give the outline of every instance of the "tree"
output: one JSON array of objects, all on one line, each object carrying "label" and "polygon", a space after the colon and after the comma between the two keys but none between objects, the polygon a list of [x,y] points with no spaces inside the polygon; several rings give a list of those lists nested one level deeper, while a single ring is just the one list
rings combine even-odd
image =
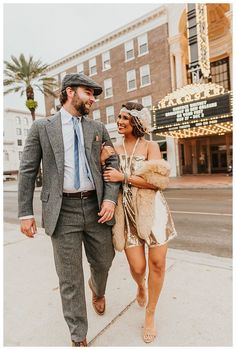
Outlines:
[{"label": "tree", "polygon": [[35,111],[38,105],[37,101],[34,98],[34,87],[46,96],[51,95],[57,98],[57,95],[53,92],[53,88],[57,86],[55,79],[47,76],[46,72],[47,72],[48,65],[43,63],[39,60],[34,61],[33,56],[30,56],[28,61],[22,53],[18,58],[12,55],[11,58],[11,62],[7,61],[4,61],[5,66],[4,73],[5,77],[4,82],[4,87],[9,88],[4,91],[4,94],[15,93],[20,93],[21,96],[26,95],[26,106],[30,111],[32,116],[32,120],[35,121]]},{"label": "tree", "polygon": [[[12,55],[11,58],[11,62],[4,61],[5,66],[4,73],[5,77],[4,82],[4,87],[8,87],[4,92],[4,94],[14,93],[18,93],[22,96],[26,93],[26,106],[30,111],[32,116],[32,120],[35,121],[35,111],[38,105],[37,101],[34,98],[34,88],[38,89],[42,93],[46,96],[51,95],[57,98],[57,96],[53,91],[53,87],[57,87],[55,79],[46,75],[48,65],[43,63],[39,60],[34,61],[33,56],[29,57],[28,61],[22,53],[18,59]],[[42,179],[41,170],[39,167],[39,171],[36,180],[36,186],[39,187],[42,185]]]}]

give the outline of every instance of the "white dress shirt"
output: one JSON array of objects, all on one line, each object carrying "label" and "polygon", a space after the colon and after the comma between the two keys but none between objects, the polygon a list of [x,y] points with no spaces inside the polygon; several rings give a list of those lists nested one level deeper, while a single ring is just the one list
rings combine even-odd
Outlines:
[{"label": "white dress shirt", "polygon": [[[63,191],[68,193],[92,190],[96,189],[95,188],[90,170],[90,179],[89,179],[86,168],[86,162],[89,169],[89,166],[87,160],[84,156],[85,153],[81,151],[83,150],[79,147],[80,176],[80,186],[79,190],[74,188],[74,131],[73,124],[72,115],[69,113],[62,107],[60,111],[61,113],[62,129],[64,148],[64,180]],[[80,137],[83,148],[84,146],[84,142],[83,131],[80,118],[84,117],[78,117],[80,133]]]}]

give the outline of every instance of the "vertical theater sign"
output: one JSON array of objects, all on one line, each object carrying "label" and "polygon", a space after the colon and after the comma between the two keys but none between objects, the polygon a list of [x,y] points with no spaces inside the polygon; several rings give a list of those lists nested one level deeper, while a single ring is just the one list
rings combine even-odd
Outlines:
[{"label": "vertical theater sign", "polygon": [[226,172],[228,166],[232,159],[232,96],[230,91],[225,91],[223,86],[210,82],[210,70],[207,19],[207,12],[205,4],[187,4],[188,33],[188,42],[190,62],[189,67],[189,72],[192,78],[192,84],[186,85],[169,94],[153,107],[153,132],[158,135],[165,136],[170,136],[178,139],[178,145],[180,164],[180,174],[216,173]]}]

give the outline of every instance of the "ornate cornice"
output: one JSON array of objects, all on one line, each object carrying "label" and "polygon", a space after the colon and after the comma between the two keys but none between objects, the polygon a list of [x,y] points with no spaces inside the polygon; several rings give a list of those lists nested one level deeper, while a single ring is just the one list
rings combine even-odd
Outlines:
[{"label": "ornate cornice", "polygon": [[49,66],[47,70],[48,72],[71,61],[84,55],[96,49],[101,47],[110,42],[148,23],[162,16],[166,15],[166,6],[161,6],[161,7],[136,20],[121,28],[108,34],[108,35],[102,37],[86,46],[85,46],[78,50],[53,63]]}]

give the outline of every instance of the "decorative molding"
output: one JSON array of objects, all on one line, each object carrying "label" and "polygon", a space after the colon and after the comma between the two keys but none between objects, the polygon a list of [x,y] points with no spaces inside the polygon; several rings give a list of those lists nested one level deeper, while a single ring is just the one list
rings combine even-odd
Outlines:
[{"label": "decorative molding", "polygon": [[62,66],[82,56],[87,54],[92,51],[97,49],[101,49],[101,47],[124,35],[133,31],[138,28],[143,26],[161,17],[166,15],[166,6],[161,6],[161,7],[140,18],[117,30],[105,36],[74,52],[55,62],[50,65],[47,71],[48,72],[60,66]]}]

